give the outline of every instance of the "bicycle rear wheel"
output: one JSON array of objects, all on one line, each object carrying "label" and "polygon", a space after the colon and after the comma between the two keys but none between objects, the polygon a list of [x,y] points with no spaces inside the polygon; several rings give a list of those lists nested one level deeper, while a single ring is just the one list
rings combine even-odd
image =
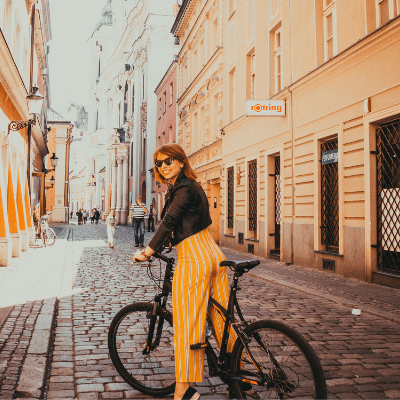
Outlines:
[{"label": "bicycle rear wheel", "polygon": [[149,311],[151,311],[152,303],[134,303],[123,308],[114,318],[110,326],[108,336],[108,348],[114,365],[121,376],[129,385],[146,394],[153,396],[165,396],[174,392],[175,386],[175,369],[173,339],[172,315],[158,307],[157,312],[157,318],[152,343],[156,342],[157,327],[159,326],[160,317],[164,319],[163,327],[158,344],[153,346],[148,354],[142,354],[146,348],[150,321]]},{"label": "bicycle rear wheel", "polygon": [[[243,384],[239,381],[231,381],[235,391],[236,398],[241,399],[252,398],[267,399],[305,398],[327,399],[327,392],[325,378],[319,359],[310,345],[297,331],[277,321],[264,320],[253,323],[244,331],[250,340],[248,344],[251,354],[261,367],[263,373],[267,375],[267,382],[262,386],[252,385],[252,392],[243,391]],[[248,353],[240,339],[236,340],[232,355],[232,373],[240,375],[252,382],[261,376],[251,361]]]},{"label": "bicycle rear wheel", "polygon": [[52,228],[48,228],[47,231],[47,237],[46,241],[48,246],[52,246],[55,242],[56,239],[56,235],[53,229]]}]

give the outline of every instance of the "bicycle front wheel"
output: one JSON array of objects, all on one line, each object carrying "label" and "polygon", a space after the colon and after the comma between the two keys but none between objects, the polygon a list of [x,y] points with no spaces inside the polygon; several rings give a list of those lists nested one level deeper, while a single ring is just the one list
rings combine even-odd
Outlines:
[{"label": "bicycle front wheel", "polygon": [[41,232],[41,237],[44,247],[46,247],[46,243],[47,237],[46,233],[43,229]]},{"label": "bicycle front wheel", "polygon": [[48,246],[52,246],[55,242],[56,238],[56,235],[53,229],[52,228],[48,228],[47,230],[46,241]]},{"label": "bicycle front wheel", "polygon": [[[250,341],[247,345],[252,356],[259,365],[266,378],[264,385],[260,386],[253,384],[251,391],[246,392],[243,383],[239,381],[232,381],[236,397],[240,399],[252,398],[267,399],[306,398],[327,399],[326,383],[323,371],[317,355],[307,341],[295,330],[278,321],[263,320],[252,323],[245,331]],[[232,355],[232,374],[243,376],[249,382],[261,379],[261,375],[257,370],[239,337],[235,344]]]},{"label": "bicycle front wheel", "polygon": [[[123,308],[114,318],[110,326],[108,336],[108,346],[111,358],[115,367],[123,379],[134,388],[146,394],[153,396],[166,396],[173,393],[175,388],[175,368],[173,338],[172,315],[158,307],[155,328],[149,354],[145,352],[147,344],[152,304],[148,303],[134,303]],[[160,317],[163,321],[161,332],[158,336],[158,329],[160,325]]]}]

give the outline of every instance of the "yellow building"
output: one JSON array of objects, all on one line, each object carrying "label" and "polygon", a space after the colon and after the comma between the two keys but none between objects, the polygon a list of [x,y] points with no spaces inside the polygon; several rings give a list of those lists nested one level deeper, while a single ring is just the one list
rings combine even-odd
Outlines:
[{"label": "yellow building", "polygon": [[[333,272],[362,280],[400,287],[400,233],[399,216],[400,192],[400,24],[398,0],[320,0],[314,1],[292,0],[222,0],[224,41],[222,87],[223,132],[221,189],[221,245],[262,256],[278,257],[281,261]],[[252,116],[251,104],[268,105],[283,104],[286,109],[283,116]]]},{"label": "yellow building", "polygon": [[201,0],[185,0],[180,8],[171,32],[180,40],[181,48],[178,57],[178,97],[177,101],[178,143],[182,145],[188,155],[192,167],[198,176],[198,180],[207,194],[210,205],[210,212],[213,223],[210,229],[215,240],[219,243],[220,221],[220,180],[222,161],[222,142],[220,130],[223,126],[222,101],[222,69],[223,65],[222,30],[222,3],[218,0],[211,1]]}]

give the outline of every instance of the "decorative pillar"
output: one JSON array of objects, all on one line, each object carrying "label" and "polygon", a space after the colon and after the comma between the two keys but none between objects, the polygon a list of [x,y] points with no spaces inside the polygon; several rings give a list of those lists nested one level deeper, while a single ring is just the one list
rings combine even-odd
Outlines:
[{"label": "decorative pillar", "polygon": [[112,163],[112,180],[111,185],[112,189],[111,198],[111,209],[116,209],[117,189],[117,163],[115,159]]},{"label": "decorative pillar", "polygon": [[118,223],[121,224],[121,219],[122,199],[122,195],[123,183],[122,179],[123,179],[122,173],[123,173],[122,169],[123,165],[122,166],[124,157],[118,157],[117,160],[118,167],[117,170],[117,192],[116,211],[116,215]]},{"label": "decorative pillar", "polygon": [[127,223],[128,215],[129,212],[128,207],[128,172],[129,158],[130,157],[127,156],[123,157],[123,172],[122,193],[122,201],[121,218],[120,223],[124,225],[128,224]]}]

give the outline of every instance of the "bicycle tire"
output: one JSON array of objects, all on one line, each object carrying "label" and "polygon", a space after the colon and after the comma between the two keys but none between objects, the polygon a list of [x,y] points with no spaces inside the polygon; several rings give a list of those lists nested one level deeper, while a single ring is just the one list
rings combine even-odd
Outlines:
[{"label": "bicycle tire", "polygon": [[108,334],[108,346],[111,359],[119,374],[130,386],[143,393],[153,396],[166,396],[173,393],[175,389],[175,370],[172,323],[172,314],[158,306],[156,330],[160,316],[164,317],[164,322],[160,344],[147,355],[142,353],[147,343],[147,329],[151,320],[146,316],[153,304],[142,302],[128,305],[118,312],[111,323]]},{"label": "bicycle tire", "polygon": [[[233,380],[232,384],[237,399],[251,398],[255,393],[260,399],[287,398],[306,398],[327,399],[327,390],[325,378],[321,364],[314,350],[301,334],[281,322],[269,320],[262,320],[250,324],[244,331],[250,340],[248,345],[253,356],[263,368],[263,372],[270,376],[275,375],[272,380],[272,387],[252,385],[251,392],[244,392],[242,382]],[[231,368],[232,374],[246,376],[251,382],[256,376],[256,369],[250,359],[239,337],[236,341],[232,354]],[[276,369],[271,358],[254,337],[257,333],[277,360],[284,374]]]},{"label": "bicycle tire", "polygon": [[55,242],[56,238],[56,235],[53,229],[52,228],[48,228],[48,235],[46,235],[46,241],[48,246],[52,246]]}]

